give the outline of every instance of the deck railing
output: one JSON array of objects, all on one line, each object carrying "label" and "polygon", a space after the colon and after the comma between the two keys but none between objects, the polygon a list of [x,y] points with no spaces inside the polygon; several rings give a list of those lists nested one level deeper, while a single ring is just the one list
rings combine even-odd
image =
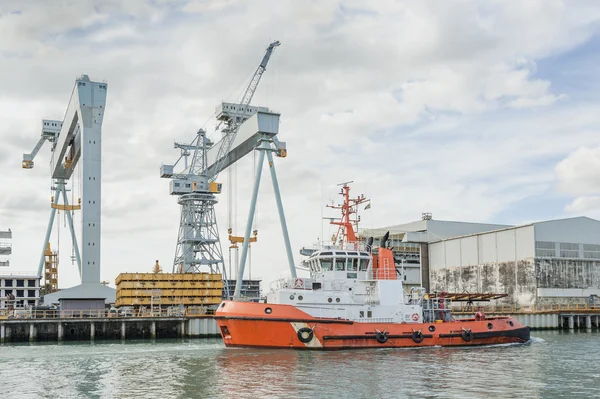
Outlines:
[{"label": "deck railing", "polygon": [[0,319],[70,319],[103,318],[165,318],[188,317],[206,317],[214,314],[214,310],[209,308],[199,307],[187,307],[184,309],[175,308],[157,309],[138,309],[134,310],[116,309],[86,310],[55,310],[51,309],[47,310],[11,309],[0,309]]}]

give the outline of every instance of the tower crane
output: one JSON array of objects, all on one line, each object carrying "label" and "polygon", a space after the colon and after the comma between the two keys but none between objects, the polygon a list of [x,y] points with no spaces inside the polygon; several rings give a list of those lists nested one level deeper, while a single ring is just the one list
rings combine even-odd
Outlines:
[{"label": "tower crane", "polygon": [[[280,41],[273,41],[268,47],[258,67],[243,94],[241,101],[237,103],[222,102],[217,108],[217,118],[223,125],[222,138],[216,145],[209,139],[203,129],[199,129],[195,137],[190,144],[175,143],[174,147],[182,152],[179,158],[173,165],[161,165],[161,178],[170,178],[170,194],[178,196],[178,203],[181,207],[179,232],[173,266],[173,272],[200,272],[207,267],[211,273],[223,273],[226,279],[222,252],[214,207],[218,201],[216,197],[221,191],[222,185],[216,181],[220,172],[253,150],[258,145],[265,126],[271,126],[275,120],[277,124],[279,115],[268,110],[268,108],[249,106],[275,47],[280,45]],[[275,138],[277,156],[286,156],[285,143],[279,141]],[[183,171],[178,174],[173,171],[182,159],[184,163]],[[242,127],[251,119],[245,131]],[[240,129],[244,130],[244,134],[238,135]]]}]

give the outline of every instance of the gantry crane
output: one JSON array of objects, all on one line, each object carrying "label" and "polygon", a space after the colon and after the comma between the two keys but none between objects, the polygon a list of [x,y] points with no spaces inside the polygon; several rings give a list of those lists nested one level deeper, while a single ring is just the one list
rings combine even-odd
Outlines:
[{"label": "gantry crane", "polygon": [[[245,90],[240,102],[234,103],[222,102],[217,108],[217,118],[223,126],[221,140],[215,145],[208,138],[204,130],[200,128],[191,144],[175,143],[174,147],[182,152],[175,165],[161,165],[161,177],[170,179],[170,194],[178,196],[178,203],[181,207],[180,225],[173,267],[173,272],[201,272],[206,266],[211,273],[225,273],[225,271],[214,206],[218,201],[215,195],[221,192],[221,184],[216,181],[220,172],[259,146],[266,133],[274,147],[273,151],[280,157],[286,156],[285,143],[279,142],[275,136],[278,130],[279,115],[264,107],[249,106],[275,47],[280,45],[280,41],[274,41],[267,48],[262,60]],[[182,159],[185,167],[181,173],[174,173],[174,169]],[[247,238],[244,246],[252,239]]]},{"label": "gantry crane", "polygon": [[[51,166],[52,189],[55,193],[52,198],[51,211],[38,269],[38,275],[42,276],[48,249],[48,244],[57,210],[64,210],[67,217],[79,273],[81,278],[82,285],[68,290],[59,291],[60,295],[69,295],[69,298],[85,298],[90,295],[97,299],[103,295],[114,296],[114,290],[100,286],[100,261],[101,247],[100,243],[101,203],[101,151],[102,125],[105,108],[107,89],[107,83],[91,81],[86,74],[76,79],[69,103],[63,120],[43,120],[41,137],[31,154],[23,154],[22,168],[31,169],[35,166],[33,160],[45,141],[50,141],[52,157]],[[69,204],[66,185],[73,175],[77,165],[81,165],[81,198],[77,204]],[[82,229],[81,237],[83,244],[80,252],[74,228],[72,211],[81,209]],[[49,296],[45,300],[59,299]],[[59,205],[61,195],[64,203]]]}]

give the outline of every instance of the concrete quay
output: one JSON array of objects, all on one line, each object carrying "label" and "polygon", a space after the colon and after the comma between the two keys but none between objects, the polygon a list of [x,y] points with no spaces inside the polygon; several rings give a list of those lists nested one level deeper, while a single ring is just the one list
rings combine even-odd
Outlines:
[{"label": "concrete quay", "polygon": [[140,317],[100,318],[96,317],[86,318],[26,319],[8,319],[0,320],[0,343],[45,341],[116,340],[153,339],[194,337],[201,338],[220,337],[216,323],[211,316],[206,317]]}]

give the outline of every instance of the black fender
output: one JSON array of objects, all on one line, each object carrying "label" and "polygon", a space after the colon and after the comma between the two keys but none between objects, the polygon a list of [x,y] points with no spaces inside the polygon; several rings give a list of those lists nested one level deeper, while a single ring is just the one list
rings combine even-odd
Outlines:
[{"label": "black fender", "polygon": [[379,330],[376,334],[376,340],[380,343],[385,343],[388,341],[388,337],[386,333],[384,332],[379,332]]},{"label": "black fender", "polygon": [[424,337],[420,329],[416,331],[413,331],[411,338],[416,343],[421,343],[424,339]]},{"label": "black fender", "polygon": [[314,336],[314,333],[312,329],[305,327],[304,328],[300,328],[297,333],[297,337],[302,343],[306,343],[311,342]]},{"label": "black fender", "polygon": [[465,331],[464,329],[461,335],[462,335],[462,339],[466,342],[470,342],[473,340],[474,336],[471,330],[470,329],[466,329]]}]

